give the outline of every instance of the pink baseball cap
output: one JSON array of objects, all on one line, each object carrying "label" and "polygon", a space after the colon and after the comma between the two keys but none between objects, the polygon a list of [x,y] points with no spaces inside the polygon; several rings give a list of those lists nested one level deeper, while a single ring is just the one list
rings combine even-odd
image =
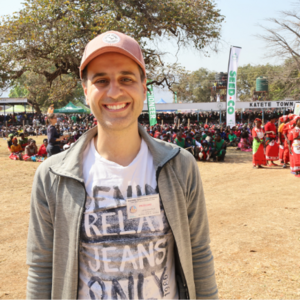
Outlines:
[{"label": "pink baseball cap", "polygon": [[98,56],[102,54],[110,52],[114,52],[122,54],[130,58],[136,62],[142,69],[146,77],[145,64],[140,46],[139,45],[136,40],[122,33],[115,31],[108,31],[96,37],[87,44],[84,51],[81,62],[80,68],[80,77],[82,80],[82,73],[84,69],[88,64],[91,61]]}]

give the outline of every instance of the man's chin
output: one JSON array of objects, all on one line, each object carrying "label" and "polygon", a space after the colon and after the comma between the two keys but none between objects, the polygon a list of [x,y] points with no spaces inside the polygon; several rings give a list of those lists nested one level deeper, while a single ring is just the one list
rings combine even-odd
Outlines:
[{"label": "man's chin", "polygon": [[132,127],[136,125],[134,124],[137,124],[137,120],[132,121],[126,120],[108,120],[110,121],[98,122],[98,125],[105,129],[113,131],[123,131]]}]

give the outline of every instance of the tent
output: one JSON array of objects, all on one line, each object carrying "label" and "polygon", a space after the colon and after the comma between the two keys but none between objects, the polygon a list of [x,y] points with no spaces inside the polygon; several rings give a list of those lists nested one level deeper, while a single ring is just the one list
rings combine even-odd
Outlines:
[{"label": "tent", "polygon": [[84,112],[90,114],[91,112],[90,108],[84,104],[80,102],[76,102],[75,105],[80,108],[82,108],[86,111]]},{"label": "tent", "polygon": [[69,114],[76,113],[88,113],[83,108],[75,106],[72,102],[69,102],[67,105],[59,109],[55,109],[54,112],[55,113],[71,113]]},{"label": "tent", "polygon": [[157,103],[156,101],[157,104],[162,103],[166,104],[164,103],[167,103],[161,98]]}]

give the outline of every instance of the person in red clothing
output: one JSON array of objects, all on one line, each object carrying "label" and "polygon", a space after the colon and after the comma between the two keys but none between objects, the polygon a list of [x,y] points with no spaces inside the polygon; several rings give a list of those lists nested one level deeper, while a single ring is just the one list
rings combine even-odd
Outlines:
[{"label": "person in red clothing", "polygon": [[240,138],[241,132],[237,126],[233,132],[237,137],[238,138]]},{"label": "person in red clothing", "polygon": [[295,172],[295,176],[298,177],[300,177],[300,116],[298,116],[292,121],[295,122],[296,127],[295,125],[294,129],[291,132],[293,136],[292,150],[293,156],[293,165],[292,172]]},{"label": "person in red clothing", "polygon": [[289,138],[288,139],[291,130],[292,130],[294,126],[292,122],[294,115],[292,114],[288,116],[289,122],[286,123],[283,129],[283,132],[282,132],[285,139],[284,144],[284,150],[283,157],[284,163],[283,168],[286,168],[288,163],[290,162],[290,154],[292,153],[291,148],[291,146]]},{"label": "person in red clothing", "polygon": [[283,116],[279,118],[279,119],[281,123],[278,129],[278,134],[279,152],[279,156],[280,164],[283,165],[284,165],[284,161],[283,157],[284,153],[284,146],[285,138],[283,133],[284,127],[287,121],[289,120],[288,116]]},{"label": "person in red clothing", "polygon": [[38,152],[38,156],[45,157],[47,157],[47,151],[46,149],[48,144],[48,140],[46,138],[45,140],[44,138],[43,143],[40,147]]},{"label": "person in red clothing", "polygon": [[266,148],[266,160],[270,163],[267,165],[272,166],[276,166],[278,165],[274,163],[274,161],[279,159],[279,146],[276,140],[276,134],[277,130],[275,124],[276,119],[275,115],[272,115],[270,120],[265,126],[265,132],[266,136],[265,140]]},{"label": "person in red clothing", "polygon": [[252,146],[253,152],[253,167],[260,168],[262,168],[262,165],[266,165],[267,164],[265,155],[264,150],[264,144],[265,146],[264,137],[264,129],[260,127],[262,123],[261,119],[256,118],[258,119],[255,119],[255,126],[252,130],[253,142],[253,148]]}]

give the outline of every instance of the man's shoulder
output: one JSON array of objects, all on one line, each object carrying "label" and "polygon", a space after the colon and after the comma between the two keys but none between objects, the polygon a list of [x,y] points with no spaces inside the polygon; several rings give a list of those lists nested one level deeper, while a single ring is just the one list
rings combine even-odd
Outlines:
[{"label": "man's shoulder", "polygon": [[63,151],[48,158],[42,162],[39,166],[37,170],[37,173],[41,176],[43,176],[47,174],[50,170],[51,166],[58,165],[56,164],[61,164],[65,157],[67,151]]}]

